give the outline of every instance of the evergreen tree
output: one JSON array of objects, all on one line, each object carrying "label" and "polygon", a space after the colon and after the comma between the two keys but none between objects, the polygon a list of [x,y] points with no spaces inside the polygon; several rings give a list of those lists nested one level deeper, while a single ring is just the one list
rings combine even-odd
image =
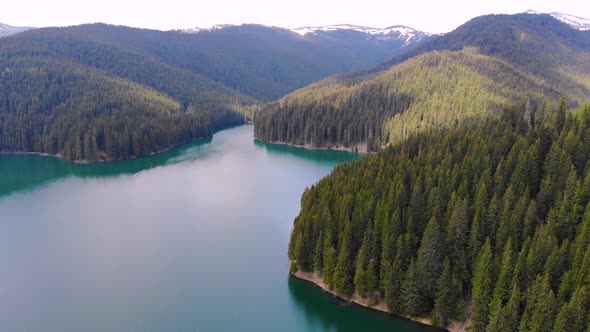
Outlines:
[{"label": "evergreen tree", "polygon": [[587,324],[590,323],[588,319],[590,300],[590,295],[585,287],[580,287],[574,293],[570,301],[562,306],[561,310],[557,316],[553,329],[554,332],[584,331]]},{"label": "evergreen tree", "polygon": [[437,281],[442,271],[443,265],[443,239],[438,221],[433,217],[429,221],[423,236],[418,253],[416,264],[419,286],[423,299],[428,306],[431,306],[436,294],[436,287]]},{"label": "evergreen tree", "polygon": [[344,231],[341,237],[340,244],[338,249],[337,262],[334,270],[333,279],[334,289],[340,294],[345,297],[350,297],[353,293],[354,288],[353,281],[352,265],[353,265],[351,254],[352,248],[351,249],[352,231],[352,225],[349,220],[345,225]]},{"label": "evergreen tree", "polygon": [[487,238],[478,256],[473,274],[472,289],[473,304],[472,325],[471,327],[473,331],[484,331],[488,322],[489,308],[489,304],[491,300],[491,285],[492,281],[491,276],[493,271],[492,268],[493,256],[491,248],[491,243],[489,238]]},{"label": "evergreen tree", "polygon": [[403,298],[403,302],[404,314],[411,316],[418,316],[423,313],[424,313],[423,300],[420,293],[419,285],[417,281],[418,276],[416,264],[413,258],[409,266],[404,278],[401,294],[401,298]]},{"label": "evergreen tree", "polygon": [[457,306],[458,296],[460,292],[458,288],[456,280],[454,280],[451,269],[450,259],[447,256],[444,261],[443,271],[437,282],[437,291],[434,308],[434,318],[433,322],[437,325],[445,327],[449,318],[453,315]]}]

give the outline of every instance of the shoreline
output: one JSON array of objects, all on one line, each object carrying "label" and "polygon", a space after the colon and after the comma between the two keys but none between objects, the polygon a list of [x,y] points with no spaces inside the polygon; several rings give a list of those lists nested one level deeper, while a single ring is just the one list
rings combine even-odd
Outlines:
[{"label": "shoreline", "polygon": [[62,157],[61,154],[56,154],[54,155],[46,153],[30,151],[0,151],[0,155],[35,155],[39,156],[55,158],[69,163],[78,164],[98,164],[111,163],[130,160],[134,160],[144,158],[163,153],[183,145],[189,144],[213,138],[214,134],[218,133],[222,131],[245,125],[253,125],[250,123],[245,122],[240,124],[230,125],[226,127],[220,128],[212,133],[213,134],[203,137],[197,138],[187,141],[174,144],[164,149],[150,153],[146,155],[139,157],[133,157],[122,159],[116,159],[92,161],[82,160],[67,160]]},{"label": "shoreline", "polygon": [[369,305],[369,300],[362,298],[355,293],[351,299],[344,298],[328,287],[323,281],[323,279],[313,272],[298,271],[294,273],[290,273],[290,275],[298,279],[311,283],[320,288],[324,291],[342,300],[373,310],[388,314],[402,319],[406,319],[420,324],[438,328],[442,331],[457,332],[466,332],[468,324],[465,322],[453,321],[445,328],[434,326],[431,320],[427,318],[413,317],[395,314],[390,313],[387,309],[385,302],[381,301],[375,305]]},{"label": "shoreline", "polygon": [[[81,160],[70,160],[64,159],[61,154],[50,154],[41,152],[27,151],[0,151],[0,155],[34,155],[38,156],[55,158],[69,163],[78,164],[100,164],[111,163],[130,160],[134,160],[144,158],[163,153],[183,145],[189,144],[213,138],[213,135],[209,135],[209,136],[198,138],[184,142],[174,144],[164,149],[157,151],[152,152],[143,156],[137,157],[133,157],[121,159],[104,159],[95,161]],[[230,129],[231,128],[225,128],[220,130]]]},{"label": "shoreline", "polygon": [[346,147],[342,146],[324,147],[319,147],[309,144],[294,144],[286,142],[280,141],[265,141],[255,137],[255,140],[264,143],[269,144],[284,145],[291,146],[308,150],[333,151],[341,151],[345,152],[356,153],[363,155],[369,154],[367,144],[365,143],[360,143],[356,145],[357,151],[355,152],[353,148]]}]

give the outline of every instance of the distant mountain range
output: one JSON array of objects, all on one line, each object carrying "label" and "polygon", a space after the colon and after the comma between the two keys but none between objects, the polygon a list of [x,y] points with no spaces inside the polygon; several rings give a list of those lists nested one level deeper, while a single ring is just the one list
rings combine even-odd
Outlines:
[{"label": "distant mountain range", "polygon": [[431,33],[421,31],[402,25],[396,25],[381,29],[377,28],[368,27],[345,24],[340,25],[333,25],[318,27],[304,27],[292,29],[292,31],[304,36],[311,34],[325,33],[344,30],[350,30],[360,32],[366,34],[368,39],[387,40],[394,40],[403,41],[406,46],[420,41],[432,35]]},{"label": "distant mountain range", "polygon": [[433,37],[413,47],[370,71],[330,78],[298,90],[267,106],[255,119],[255,136],[260,140],[318,147],[341,147],[376,150],[385,144],[399,142],[410,133],[427,132],[433,128],[451,127],[467,121],[497,114],[507,105],[528,101],[537,105],[549,101],[556,103],[562,95],[567,98],[569,107],[578,106],[590,100],[590,31],[575,29],[549,14],[517,14],[513,15],[490,15],[474,18],[450,33]]},{"label": "distant mountain range", "polygon": [[16,27],[1,23],[0,24],[0,37],[6,36],[14,34],[28,30],[33,29],[30,27]]},{"label": "distant mountain range", "polygon": [[[402,25],[396,25],[385,28],[378,28],[354,25],[350,24],[339,24],[337,25],[300,27],[293,29],[286,29],[310,39],[320,36],[334,36],[346,34],[350,36],[361,36],[368,40],[401,43],[402,46],[409,46],[417,43],[435,34],[418,30]],[[235,25],[227,24],[221,24],[208,27],[197,27],[180,31],[187,33],[193,33],[208,32],[235,27]]]},{"label": "distant mountain range", "polygon": [[407,41],[367,39],[364,33],[353,31],[341,31],[313,34],[303,37],[289,30],[258,25],[222,26],[193,33],[140,29],[102,24],[88,24],[61,28],[40,28],[0,38],[0,151],[24,151],[60,155],[66,159],[91,161],[123,159],[142,156],[162,150],[172,145],[204,137],[219,129],[242,122],[263,102],[274,100],[294,90],[326,77],[372,67],[401,52]]}]

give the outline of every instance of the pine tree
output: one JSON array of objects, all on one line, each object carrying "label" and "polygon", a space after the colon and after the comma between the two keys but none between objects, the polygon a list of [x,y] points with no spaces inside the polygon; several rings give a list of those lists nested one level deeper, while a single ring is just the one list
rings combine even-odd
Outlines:
[{"label": "pine tree", "polygon": [[417,280],[418,275],[417,271],[416,264],[413,258],[412,259],[405,275],[402,287],[401,297],[403,300],[404,314],[411,316],[418,316],[424,312],[423,300],[420,293],[420,289]]},{"label": "pine tree", "polygon": [[513,264],[513,258],[512,241],[513,240],[509,239],[505,246],[503,251],[501,264],[498,277],[493,293],[492,300],[490,306],[490,312],[494,312],[496,309],[496,307],[501,305],[508,300],[510,293],[510,284],[513,278],[512,274]]},{"label": "pine tree", "polygon": [[484,331],[488,322],[489,310],[489,304],[491,300],[491,288],[492,278],[491,280],[492,270],[493,258],[490,240],[491,239],[487,238],[478,256],[473,274],[472,285],[473,306],[472,323],[471,327],[473,331]]},{"label": "pine tree", "polygon": [[352,252],[351,244],[352,234],[352,225],[350,221],[347,221],[343,232],[338,250],[337,262],[334,270],[333,279],[334,288],[341,295],[348,298],[353,294],[354,287],[353,283]]},{"label": "pine tree", "polygon": [[585,287],[579,287],[574,293],[570,301],[562,306],[561,310],[558,315],[553,328],[553,332],[583,331],[586,326],[590,321],[588,320],[590,300],[590,295]]},{"label": "pine tree", "polygon": [[324,248],[323,237],[323,233],[324,232],[320,231],[316,245],[314,253],[314,263],[313,268],[315,272],[322,273],[323,261],[323,254]]},{"label": "pine tree", "polygon": [[431,306],[436,294],[436,287],[437,281],[442,271],[443,265],[443,250],[444,250],[442,234],[437,220],[433,216],[430,220],[423,235],[416,263],[419,285],[422,294],[426,304]]},{"label": "pine tree", "polygon": [[433,322],[437,325],[445,327],[449,318],[452,317],[457,306],[458,296],[460,291],[457,286],[452,274],[450,259],[447,256],[444,261],[443,271],[437,282],[437,291],[434,306],[434,315],[435,319]]},{"label": "pine tree", "polygon": [[506,305],[500,304],[494,307],[491,311],[489,324],[487,326],[486,331],[503,332],[510,332],[518,330],[519,322],[520,293],[518,288],[515,284],[512,290],[510,299]]},{"label": "pine tree", "polygon": [[528,326],[528,331],[538,331],[542,332],[544,331],[551,332],[558,310],[556,298],[550,286],[548,274],[542,278],[542,283],[538,293],[534,307]]},{"label": "pine tree", "polygon": [[377,267],[376,260],[372,258],[371,258],[367,267],[366,274],[366,280],[367,292],[374,295],[378,290],[379,284],[379,280],[377,272]]},{"label": "pine tree", "polygon": [[324,242],[323,255],[323,267],[322,269],[324,282],[331,288],[334,286],[333,277],[334,269],[336,265],[336,251],[332,245],[332,232],[328,228],[326,237]]}]

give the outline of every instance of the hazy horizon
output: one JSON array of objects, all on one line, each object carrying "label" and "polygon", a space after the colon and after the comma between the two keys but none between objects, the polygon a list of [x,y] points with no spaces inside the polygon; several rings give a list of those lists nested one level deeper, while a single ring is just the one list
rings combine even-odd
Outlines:
[{"label": "hazy horizon", "polygon": [[206,27],[218,24],[258,24],[288,28],[345,24],[382,28],[394,25],[404,25],[420,30],[435,33],[442,33],[450,31],[474,17],[489,14],[515,14],[531,9],[541,12],[559,12],[586,18],[590,18],[590,7],[577,0],[566,0],[561,2],[526,0],[522,1],[500,0],[493,2],[478,2],[459,0],[450,0],[445,2],[425,1],[412,1],[405,3],[382,2],[377,0],[367,0],[360,3],[343,3],[333,0],[319,2],[311,0],[302,0],[282,3],[265,0],[253,0],[246,2],[231,0],[219,0],[214,3],[199,1],[192,3],[186,3],[181,0],[170,0],[165,3],[158,1],[144,1],[134,0],[122,2],[113,0],[106,0],[100,3],[85,3],[69,0],[58,0],[51,2],[34,0],[13,2],[4,6],[0,18],[0,22],[14,26],[46,27],[51,26],[67,26],[98,22],[132,27],[162,30],[188,29],[196,27]]}]

